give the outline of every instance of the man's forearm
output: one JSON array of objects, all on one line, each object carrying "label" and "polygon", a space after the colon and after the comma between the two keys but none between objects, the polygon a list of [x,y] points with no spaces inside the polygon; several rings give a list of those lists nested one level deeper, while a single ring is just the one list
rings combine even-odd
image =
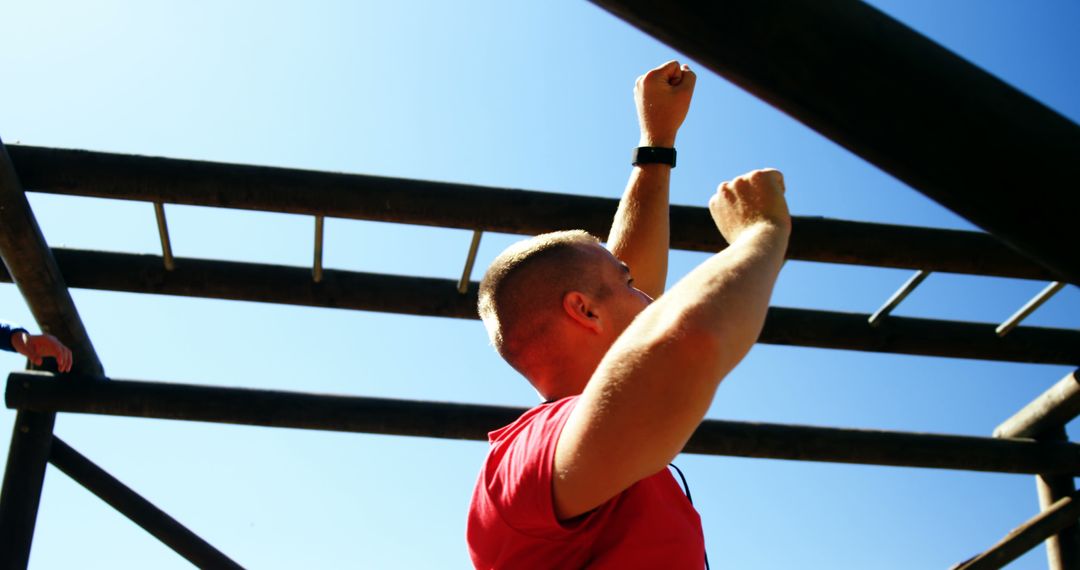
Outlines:
[{"label": "man's forearm", "polygon": [[784,261],[790,230],[786,227],[767,224],[762,224],[745,232],[727,248],[694,270],[679,286],[682,294],[696,297],[702,301],[687,309],[684,315],[689,329],[712,336],[718,344],[714,366],[721,377],[737,364],[757,340],[763,325],[774,285]]},{"label": "man's forearm", "polygon": [[648,164],[634,167],[620,203],[609,235],[608,244],[613,254],[629,266],[637,287],[654,298],[659,297],[663,292],[666,281],[669,246],[669,190],[671,167],[664,164]]},{"label": "man's forearm", "polygon": [[603,441],[595,461],[612,474],[611,485],[620,489],[662,468],[679,453],[708,410],[720,381],[736,366],[757,339],[767,310],[770,294],[783,261],[788,232],[785,227],[764,226],[748,230],[728,248],[701,264],[637,317],[605,355],[585,390],[575,413],[589,418],[573,428]]},{"label": "man's forearm", "polygon": [[782,174],[772,169],[757,170],[721,184],[709,202],[711,215],[730,246],[691,271],[672,290],[641,311],[608,349],[589,380],[560,437],[555,459],[558,478],[554,488],[558,513],[564,518],[584,513],[638,481],[661,470],[682,449],[707,412],[720,381],[742,359],[759,335],[778,273],[782,265],[791,228]]},{"label": "man's forearm", "polygon": [[[656,465],[662,465],[677,453],[707,411],[719,383],[742,359],[757,340],[766,315],[773,287],[783,263],[789,232],[786,228],[763,225],[745,233],[727,248],[700,265],[673,287],[671,291],[641,314],[608,354],[624,366],[651,369],[656,373],[609,380],[634,383],[633,389],[623,387],[612,390],[636,401],[627,402],[639,421],[667,426],[668,441],[657,449]],[[676,377],[669,374],[672,369],[680,370]]]},{"label": "man's forearm", "polygon": [[762,224],[745,232],[724,250],[704,262],[676,284],[665,298],[659,300],[642,313],[629,330],[626,340],[656,338],[679,338],[699,350],[709,346],[693,358],[703,371],[702,382],[718,381],[737,364],[756,341],[764,322],[773,288],[784,260],[790,230],[782,226]]},{"label": "man's forearm", "polygon": [[[642,164],[634,167],[611,228],[608,241],[611,252],[629,266],[636,287],[655,299],[662,294],[666,283],[669,245],[669,187],[672,167],[665,164]],[[677,133],[687,113],[697,76],[685,65],[671,61],[649,71],[637,79],[634,92],[640,130],[639,146],[674,148]]]}]

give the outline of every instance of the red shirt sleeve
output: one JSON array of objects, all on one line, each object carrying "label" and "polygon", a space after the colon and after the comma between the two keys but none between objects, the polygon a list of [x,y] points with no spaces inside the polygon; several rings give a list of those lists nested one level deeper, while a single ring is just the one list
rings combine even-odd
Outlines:
[{"label": "red shirt sleeve", "polygon": [[466,532],[470,556],[476,568],[485,570],[571,568],[619,569],[626,568],[657,568],[700,569],[704,561],[704,544],[699,517],[669,472],[665,469],[636,483],[589,513],[566,522],[558,520],[555,514],[552,485],[555,449],[562,430],[579,398],[571,397],[529,410],[513,423],[490,434],[491,448],[474,490]]},{"label": "red shirt sleeve", "polygon": [[520,532],[538,537],[557,539],[580,527],[589,516],[574,520],[571,525],[559,522],[555,514],[552,487],[554,455],[559,436],[565,423],[577,402],[577,396],[541,406],[529,412],[516,422],[492,434],[492,447],[485,469],[486,494],[490,504],[508,526]]}]

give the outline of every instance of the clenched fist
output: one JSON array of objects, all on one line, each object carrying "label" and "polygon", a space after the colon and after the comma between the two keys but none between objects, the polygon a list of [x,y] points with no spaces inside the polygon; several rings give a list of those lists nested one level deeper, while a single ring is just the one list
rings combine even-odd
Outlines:
[{"label": "clenched fist", "polygon": [[675,137],[687,114],[696,81],[696,76],[687,65],[681,65],[676,61],[670,61],[637,78],[634,90],[635,99],[641,132],[640,146],[674,147]]},{"label": "clenched fist", "polygon": [[785,191],[783,176],[777,169],[763,169],[749,172],[734,179],[720,184],[716,192],[709,201],[709,211],[716,225],[728,243],[734,243],[744,231],[760,225],[767,225],[784,231],[785,235],[790,232],[791,220],[784,195]]}]

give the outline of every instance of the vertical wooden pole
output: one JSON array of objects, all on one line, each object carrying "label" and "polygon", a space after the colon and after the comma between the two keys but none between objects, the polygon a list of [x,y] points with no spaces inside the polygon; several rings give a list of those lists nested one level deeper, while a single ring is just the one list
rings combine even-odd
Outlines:
[{"label": "vertical wooden pole", "polygon": [[[1073,524],[1051,537],[1045,542],[1050,570],[1080,570],[1080,525]],[[1071,475],[1037,475],[1036,478],[1040,507],[1044,511],[1057,501],[1073,494],[1076,490],[1074,480]],[[1067,436],[1063,426],[1054,430],[1049,430],[1037,439],[1052,441],[1067,441]]]},{"label": "vertical wooden pole", "polygon": [[28,563],[47,461],[50,454],[55,413],[19,411],[16,417],[2,488],[3,499],[0,503],[0,566],[6,570],[25,569]]},{"label": "vertical wooden pole", "polygon": [[[41,330],[56,335],[73,353],[72,372],[89,376],[102,376],[104,371],[56,263],[36,221],[6,150],[0,139],[0,257],[30,308]],[[47,460],[50,452],[55,414],[20,411],[17,415],[0,497],[0,564],[5,568],[25,568],[28,562]]]}]

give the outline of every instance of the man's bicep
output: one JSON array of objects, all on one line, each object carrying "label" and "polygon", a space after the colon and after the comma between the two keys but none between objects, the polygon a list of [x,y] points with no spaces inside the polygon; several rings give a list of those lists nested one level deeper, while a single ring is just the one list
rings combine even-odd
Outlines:
[{"label": "man's bicep", "polygon": [[596,509],[638,481],[654,473],[663,462],[656,461],[657,453],[628,420],[630,414],[621,409],[614,409],[583,398],[565,426],[556,447],[553,472],[553,494],[555,513],[560,520],[567,520]]},{"label": "man's bicep", "polygon": [[607,454],[604,441],[608,432],[596,418],[594,408],[580,403],[568,420],[558,440],[554,457],[552,488],[554,511],[559,520],[568,520],[593,510],[630,486],[635,481],[628,474],[629,469],[618,463],[609,463],[603,468]]},{"label": "man's bicep", "polygon": [[617,346],[598,368],[563,429],[556,446],[553,479],[553,493],[557,515],[564,520],[592,510],[640,480],[661,470],[679,453],[707,410],[713,392],[703,393],[699,379],[711,373],[690,357],[693,343],[677,342],[639,350],[623,351]]}]

